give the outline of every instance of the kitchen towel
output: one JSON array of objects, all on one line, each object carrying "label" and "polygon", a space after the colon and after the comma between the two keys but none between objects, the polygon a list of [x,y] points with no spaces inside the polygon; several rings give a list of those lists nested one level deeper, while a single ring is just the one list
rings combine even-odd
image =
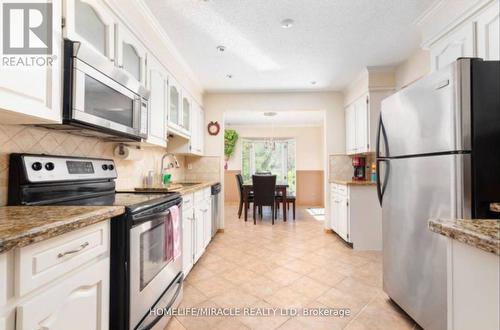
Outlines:
[{"label": "kitchen towel", "polygon": [[181,234],[180,211],[178,206],[176,205],[175,205],[169,208],[169,210],[170,216],[172,221],[173,233],[173,244],[174,260],[181,256]]},{"label": "kitchen towel", "polygon": [[164,225],[165,229],[164,236],[164,261],[168,263],[174,259],[174,245],[173,222],[172,218],[169,213],[166,218]]}]

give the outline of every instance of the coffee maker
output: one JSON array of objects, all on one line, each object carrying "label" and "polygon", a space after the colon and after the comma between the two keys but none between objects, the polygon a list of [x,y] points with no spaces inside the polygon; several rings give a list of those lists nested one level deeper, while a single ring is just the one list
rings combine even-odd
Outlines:
[{"label": "coffee maker", "polygon": [[358,181],[363,180],[365,180],[365,166],[366,162],[364,157],[358,157],[358,156],[352,158],[352,164],[354,168],[354,174],[352,178],[352,180]]}]

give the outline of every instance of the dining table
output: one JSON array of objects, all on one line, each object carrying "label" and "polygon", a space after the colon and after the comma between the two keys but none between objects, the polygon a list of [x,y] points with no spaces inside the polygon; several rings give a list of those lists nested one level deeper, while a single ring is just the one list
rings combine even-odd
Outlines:
[{"label": "dining table", "polygon": [[[247,220],[249,205],[249,201],[248,197],[249,195],[253,190],[253,186],[252,182],[247,182],[243,183],[243,189],[244,211],[244,221],[248,221]],[[279,195],[287,197],[287,188],[289,187],[288,183],[277,183],[275,189],[276,193],[281,194]],[[283,219],[286,223],[287,219],[287,211],[286,198],[282,198]]]}]

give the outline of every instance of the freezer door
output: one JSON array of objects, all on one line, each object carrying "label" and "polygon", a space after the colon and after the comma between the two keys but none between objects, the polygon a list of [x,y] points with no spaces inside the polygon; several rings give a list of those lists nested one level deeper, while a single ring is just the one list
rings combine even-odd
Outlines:
[{"label": "freezer door", "polygon": [[[470,59],[461,59],[440,71],[424,78],[382,101],[381,124],[387,135],[387,146],[381,146],[386,154],[376,155],[380,157],[392,157],[457,151],[470,150]],[[385,142],[382,138],[381,143]]]},{"label": "freezer door", "polygon": [[383,199],[383,290],[421,326],[426,329],[446,329],[447,302],[446,259],[446,238],[428,230],[428,219],[437,217],[450,218],[461,217],[462,194],[460,184],[463,179],[464,168],[470,161],[470,155],[451,154],[427,157],[392,159],[382,165],[390,167],[389,175],[381,179],[387,183]]}]

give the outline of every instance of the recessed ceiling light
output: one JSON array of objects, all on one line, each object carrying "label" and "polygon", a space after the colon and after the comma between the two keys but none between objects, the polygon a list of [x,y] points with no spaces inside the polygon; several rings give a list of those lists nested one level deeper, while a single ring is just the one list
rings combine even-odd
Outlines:
[{"label": "recessed ceiling light", "polygon": [[229,79],[231,79],[233,77],[232,74],[228,74],[225,76]]},{"label": "recessed ceiling light", "polygon": [[224,52],[226,48],[224,47],[226,46],[220,45],[215,48],[220,52]]},{"label": "recessed ceiling light", "polygon": [[269,117],[273,117],[277,115],[277,113],[275,112],[264,112],[264,116]]},{"label": "recessed ceiling light", "polygon": [[294,22],[294,20],[289,18],[282,20],[281,23],[281,27],[287,29],[287,28],[291,28],[293,26]]}]

